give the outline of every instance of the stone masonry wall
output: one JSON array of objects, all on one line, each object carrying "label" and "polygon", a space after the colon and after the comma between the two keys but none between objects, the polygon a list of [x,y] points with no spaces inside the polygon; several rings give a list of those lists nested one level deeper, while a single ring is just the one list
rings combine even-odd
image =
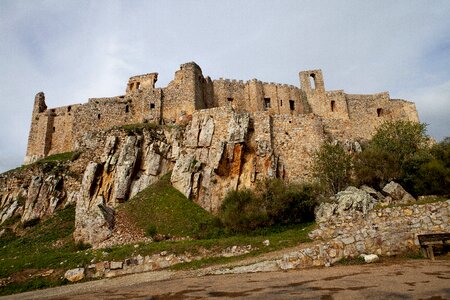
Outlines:
[{"label": "stone masonry wall", "polygon": [[411,250],[418,250],[419,245],[417,235],[427,233],[441,233],[450,231],[450,200],[442,202],[437,202],[428,204],[391,207],[369,211],[366,215],[360,212],[355,212],[336,217],[326,222],[319,223],[317,229],[311,233],[311,237],[315,239],[331,239],[340,245],[346,255],[351,254],[355,256],[361,253],[372,253],[380,255],[393,255],[405,252]]}]

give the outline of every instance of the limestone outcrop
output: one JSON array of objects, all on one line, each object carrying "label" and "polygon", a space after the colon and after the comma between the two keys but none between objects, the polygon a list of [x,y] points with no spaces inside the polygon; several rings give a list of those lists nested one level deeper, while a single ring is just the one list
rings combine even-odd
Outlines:
[{"label": "limestone outcrop", "polygon": [[350,186],[343,191],[339,192],[333,197],[332,197],[330,202],[324,202],[319,205],[315,212],[316,220],[318,222],[324,222],[336,216],[343,215],[350,212],[354,211],[358,211],[367,214],[371,210],[378,201],[374,198],[367,192],[365,190]]},{"label": "limestone outcrop", "polygon": [[86,167],[80,189],[77,194],[76,217],[74,237],[76,241],[97,245],[110,237],[113,231],[115,210],[118,204],[127,200],[157,180],[172,169],[174,156],[172,144],[177,145],[172,139],[177,139],[179,135],[178,129],[153,129],[127,133],[120,130],[106,131],[104,139],[100,139],[94,150],[96,154]]},{"label": "limestone outcrop", "polygon": [[73,199],[68,196],[67,189],[73,186],[77,186],[76,178],[74,178],[72,173],[68,172],[68,163],[64,162],[58,163],[51,162],[47,163],[36,164],[14,170],[0,175],[0,222],[2,223],[13,217],[18,217],[23,223],[48,217],[53,214],[56,209],[66,206]]},{"label": "limestone outcrop", "polygon": [[386,194],[388,199],[385,200],[388,204],[393,203],[404,204],[413,203],[416,199],[411,195],[399,184],[395,182],[392,181],[386,185],[383,189],[382,191]]}]

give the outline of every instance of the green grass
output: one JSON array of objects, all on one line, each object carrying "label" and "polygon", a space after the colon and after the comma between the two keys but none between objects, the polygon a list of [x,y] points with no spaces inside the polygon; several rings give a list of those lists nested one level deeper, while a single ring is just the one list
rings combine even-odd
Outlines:
[{"label": "green grass", "polygon": [[5,174],[8,173],[18,172],[35,166],[40,166],[44,171],[44,173],[49,173],[54,174],[59,172],[65,170],[64,166],[60,165],[60,163],[65,162],[70,162],[74,161],[80,157],[81,153],[77,151],[72,152],[68,152],[60,153],[48,156],[39,160],[38,160],[31,164],[25,165],[6,171]]},{"label": "green grass", "polygon": [[147,130],[157,129],[159,126],[158,124],[152,123],[137,123],[135,124],[130,124],[118,126],[115,126],[111,129],[114,129],[123,130],[129,134],[142,134],[145,128]]},{"label": "green grass", "polygon": [[147,188],[122,205],[119,209],[124,211],[128,217],[128,219],[151,236],[158,234],[175,237],[181,236],[200,237],[199,238],[217,236],[220,230],[219,222],[216,218],[192,201],[187,198],[170,184],[170,174],[167,174],[156,183]]},{"label": "green grass", "polygon": [[60,153],[48,156],[35,162],[35,163],[39,164],[51,162],[67,161],[71,161],[76,159],[79,155],[79,152],[63,152],[65,153]]},{"label": "green grass", "polygon": [[[189,253],[193,255],[199,254],[204,250],[219,251],[231,246],[241,246],[252,245],[253,249],[256,247],[260,249],[254,254],[269,252],[311,241],[308,237],[308,233],[312,230],[315,225],[313,222],[308,224],[302,224],[287,226],[272,232],[262,233],[255,232],[251,235],[238,235],[226,237],[209,239],[195,240],[167,241],[148,243],[140,243],[138,249],[131,245],[118,246],[105,249],[109,253],[107,257],[110,260],[120,260],[128,257],[131,255],[150,255],[159,253],[166,250],[168,253],[179,254]],[[270,245],[266,247],[262,243],[265,239],[269,239]]]},{"label": "green grass", "polygon": [[27,269],[54,269],[63,268],[67,269],[88,263],[94,257],[92,253],[76,252],[76,248],[72,238],[74,227],[75,208],[72,206],[57,212],[52,218],[42,221],[33,227],[25,228],[22,236],[12,239],[11,236],[0,238],[0,258],[0,278],[4,278]]},{"label": "green grass", "polygon": [[[121,205],[119,209],[124,211],[130,220],[134,221],[137,226],[147,229],[150,224],[157,233],[172,236],[189,236],[198,238],[176,241],[168,240],[150,243],[139,243],[139,247],[132,245],[117,246],[105,249],[93,250],[74,243],[72,236],[74,228],[75,210],[73,206],[56,212],[53,217],[40,221],[32,226],[24,228],[12,223],[3,224],[7,231],[0,239],[0,278],[12,277],[12,282],[0,288],[0,296],[29,290],[60,285],[68,283],[62,277],[66,270],[80,266],[87,266],[93,258],[97,261],[118,261],[138,255],[152,255],[164,251],[179,255],[183,254],[198,255],[208,251],[213,255],[221,253],[225,249],[232,246],[244,246],[251,245],[253,250],[249,253],[238,257],[209,257],[199,260],[172,266],[172,269],[194,269],[220,263],[225,263],[293,246],[310,241],[307,234],[315,227],[315,223],[280,226],[260,229],[246,234],[232,235],[224,231],[216,218],[185,197],[170,185],[168,174],[160,181],[138,194],[130,201]],[[43,277],[38,274],[50,269],[56,270],[51,276]],[[265,246],[261,243],[266,239],[270,239],[270,246]],[[10,229],[15,226],[19,231],[18,236]]]}]

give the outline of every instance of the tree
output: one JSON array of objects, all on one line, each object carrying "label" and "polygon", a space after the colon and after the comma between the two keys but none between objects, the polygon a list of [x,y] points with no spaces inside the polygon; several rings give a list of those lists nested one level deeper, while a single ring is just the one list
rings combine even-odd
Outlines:
[{"label": "tree", "polygon": [[382,124],[377,130],[375,134],[360,154],[355,157],[355,176],[359,184],[368,184],[374,186],[379,185],[383,185],[391,180],[401,180],[405,175],[405,167],[412,158],[420,151],[427,148],[429,144],[429,140],[426,134],[426,124],[408,121],[389,121]]},{"label": "tree", "polygon": [[446,138],[440,143],[436,144],[429,149],[426,149],[416,152],[415,155],[408,160],[403,165],[404,174],[401,179],[403,186],[414,195],[446,195],[450,194],[450,139]]},{"label": "tree", "polygon": [[314,155],[313,162],[313,171],[314,175],[319,181],[325,189],[334,194],[344,189],[350,184],[352,164],[351,156],[346,152],[340,144],[334,144],[324,143],[321,147]]},{"label": "tree", "polygon": [[427,147],[429,139],[426,134],[426,124],[409,121],[387,121],[380,126],[368,145],[376,150],[384,151],[390,154],[397,163],[398,170],[400,169],[402,164],[408,159],[412,157],[416,152]]}]

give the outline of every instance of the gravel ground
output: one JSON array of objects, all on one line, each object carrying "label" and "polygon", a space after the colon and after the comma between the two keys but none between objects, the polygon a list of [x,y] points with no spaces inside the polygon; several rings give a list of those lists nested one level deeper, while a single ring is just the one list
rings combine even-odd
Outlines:
[{"label": "gravel ground", "polygon": [[20,294],[1,298],[2,299],[152,299],[206,299],[210,298],[235,299],[392,299],[424,299],[435,300],[450,299],[450,260],[399,260],[368,265],[338,266],[327,268],[315,268],[289,271],[285,272],[274,272],[220,275],[203,275],[205,270],[189,271],[164,271],[136,274],[110,279],[100,280]]}]

